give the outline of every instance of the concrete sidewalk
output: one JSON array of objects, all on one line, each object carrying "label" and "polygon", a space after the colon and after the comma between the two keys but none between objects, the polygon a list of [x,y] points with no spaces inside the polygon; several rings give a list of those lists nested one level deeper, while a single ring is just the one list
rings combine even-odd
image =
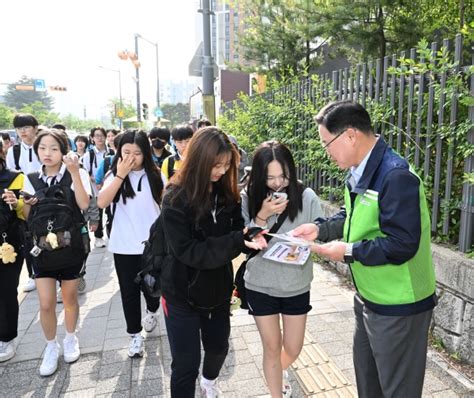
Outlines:
[{"label": "concrete sidewalk", "polygon": [[[171,356],[162,315],[159,327],[145,338],[146,355],[140,359],[129,359],[127,353],[129,338],[126,332],[119,291],[111,254],[104,249],[94,249],[88,260],[87,271],[87,292],[80,297],[79,335],[82,356],[75,364],[67,365],[61,357],[58,372],[49,378],[39,377],[39,368],[45,344],[39,321],[37,292],[21,294],[18,346],[16,358],[0,365],[0,397],[73,397],[111,396],[138,397],[149,396],[170,397],[169,386]],[[302,354],[291,370],[290,374],[294,397],[314,396],[321,397],[357,397],[352,360],[352,336],[354,325],[352,309],[352,291],[340,277],[319,264],[315,264],[315,277],[312,284],[311,301],[313,308],[308,317],[307,333]],[[226,397],[262,397],[268,394],[263,377],[262,364],[262,349],[258,332],[253,319],[242,310],[237,310],[232,318],[231,348],[219,380],[219,386]],[[423,397],[444,397],[473,396],[472,383],[455,374],[450,375],[441,368],[438,354],[430,352]],[[62,304],[58,304],[57,310],[59,324],[58,339],[62,344],[64,312]]]}]

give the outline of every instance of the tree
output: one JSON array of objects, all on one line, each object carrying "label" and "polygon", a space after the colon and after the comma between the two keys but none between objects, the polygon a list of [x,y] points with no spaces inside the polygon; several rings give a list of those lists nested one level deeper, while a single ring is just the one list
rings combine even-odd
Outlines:
[{"label": "tree", "polygon": [[4,101],[6,105],[15,109],[19,110],[25,106],[30,105],[37,102],[41,103],[47,111],[51,111],[53,109],[54,99],[47,94],[47,92],[34,91],[17,90],[16,87],[18,85],[34,85],[34,79],[26,76],[22,76],[20,80],[14,83],[8,85],[6,93],[4,97]]},{"label": "tree", "polygon": [[321,16],[318,11],[321,1],[287,0],[268,0],[264,1],[244,0],[244,7],[247,17],[243,20],[246,26],[245,33],[238,37],[246,60],[257,65],[256,69],[274,73],[278,77],[297,73],[304,70],[308,70],[313,66],[319,63],[319,59],[314,55],[325,41],[324,31],[318,22]]},{"label": "tree", "polygon": [[161,107],[164,117],[165,118],[170,120],[172,125],[176,125],[189,122],[190,116],[190,109],[189,104],[185,103],[178,103],[176,104],[163,104]]},{"label": "tree", "polygon": [[84,120],[78,117],[71,114],[69,114],[61,118],[61,123],[65,125],[68,130],[74,130],[80,132],[88,132],[94,127],[102,125],[102,122],[98,120]]},{"label": "tree", "polygon": [[[111,118],[111,123],[117,125],[118,125],[118,121],[119,117],[118,113],[120,109],[120,101],[118,98],[114,98],[109,101],[108,105]],[[122,119],[126,119],[131,117],[136,116],[136,109],[134,105],[129,101],[123,100],[122,103],[122,107],[123,115]]]},{"label": "tree", "polygon": [[50,126],[60,121],[60,117],[58,113],[52,112],[47,109],[44,103],[38,101],[31,104],[23,106],[18,112],[32,114],[38,121],[40,125]]},{"label": "tree", "polygon": [[0,129],[10,129],[13,127],[12,123],[15,112],[15,110],[4,105],[5,104],[0,104]]},{"label": "tree", "polygon": [[246,59],[255,65],[254,69],[276,77],[280,80],[290,74],[299,74],[303,71],[309,71],[321,62],[320,48],[327,43],[331,53],[338,52],[351,55],[357,61],[373,58],[378,58],[412,48],[423,38],[429,41],[451,38],[464,27],[465,23],[474,19],[474,9],[468,6],[471,1],[461,0],[331,0],[240,0],[244,5],[245,14],[244,23],[246,27],[239,39]]}]

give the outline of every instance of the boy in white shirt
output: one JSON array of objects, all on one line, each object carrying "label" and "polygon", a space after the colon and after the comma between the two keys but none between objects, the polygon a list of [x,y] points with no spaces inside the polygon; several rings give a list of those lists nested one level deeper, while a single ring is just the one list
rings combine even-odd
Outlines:
[{"label": "boy in white shirt", "polygon": [[[20,141],[8,149],[6,160],[7,169],[22,171],[25,176],[32,172],[37,171],[41,165],[33,149],[33,144],[37,135],[39,122],[32,114],[16,114],[13,120],[13,124],[15,128]],[[25,250],[25,260],[28,272],[29,278],[23,287],[23,292],[28,292],[35,289],[35,283],[33,278],[32,265],[33,260],[28,250]]]}]

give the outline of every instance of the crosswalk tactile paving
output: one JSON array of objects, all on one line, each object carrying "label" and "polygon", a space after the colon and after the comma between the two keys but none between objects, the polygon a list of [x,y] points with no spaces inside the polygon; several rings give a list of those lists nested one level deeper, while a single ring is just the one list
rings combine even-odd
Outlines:
[{"label": "crosswalk tactile paving", "polygon": [[306,397],[329,397],[327,398],[337,397],[346,398],[357,397],[356,391],[344,375],[330,359],[324,351],[307,332],[305,338],[304,345],[299,357],[292,366],[297,379],[303,390]]}]

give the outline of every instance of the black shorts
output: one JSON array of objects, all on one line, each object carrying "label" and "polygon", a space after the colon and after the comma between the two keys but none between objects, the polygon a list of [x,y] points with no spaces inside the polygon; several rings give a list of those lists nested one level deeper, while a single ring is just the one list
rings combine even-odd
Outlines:
[{"label": "black shorts", "polygon": [[307,313],[313,308],[310,304],[310,291],[296,296],[288,297],[276,297],[255,291],[246,289],[246,297],[249,307],[249,315],[262,316],[278,314],[289,315],[302,315]]},{"label": "black shorts", "polygon": [[84,274],[83,270],[84,264],[82,263],[80,264],[72,265],[66,268],[61,269],[52,271],[42,271],[37,269],[33,263],[33,278],[37,279],[38,278],[51,278],[55,279],[59,281],[64,280],[74,280],[80,278]]}]

